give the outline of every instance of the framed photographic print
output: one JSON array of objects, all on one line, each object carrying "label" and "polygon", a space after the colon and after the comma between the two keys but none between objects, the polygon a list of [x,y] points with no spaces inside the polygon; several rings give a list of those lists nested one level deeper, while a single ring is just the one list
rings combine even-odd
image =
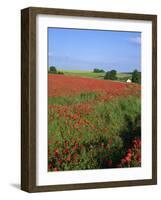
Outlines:
[{"label": "framed photographic print", "polygon": [[35,192],[113,187],[145,185],[152,185],[157,184],[157,15],[152,15],[88,11],[30,7],[21,11],[21,108],[21,189],[30,192]]}]

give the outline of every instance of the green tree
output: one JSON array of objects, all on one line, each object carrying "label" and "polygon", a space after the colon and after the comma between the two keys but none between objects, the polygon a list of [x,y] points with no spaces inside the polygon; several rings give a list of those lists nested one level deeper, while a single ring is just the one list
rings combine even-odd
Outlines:
[{"label": "green tree", "polygon": [[102,69],[94,68],[93,71],[95,73],[99,73],[106,72]]},{"label": "green tree", "polygon": [[57,74],[59,74],[63,75],[64,73],[60,71],[58,71]]},{"label": "green tree", "polygon": [[50,66],[50,72],[56,74],[57,72],[57,70],[55,66]]},{"label": "green tree", "polygon": [[139,72],[136,70],[134,70],[132,74],[132,82],[137,83],[141,83],[141,72]]},{"label": "green tree", "polygon": [[100,73],[104,73],[105,71],[102,69],[100,69]]},{"label": "green tree", "polygon": [[107,71],[104,77],[104,79],[115,80],[117,80],[117,71],[115,70],[110,70],[112,71]]}]

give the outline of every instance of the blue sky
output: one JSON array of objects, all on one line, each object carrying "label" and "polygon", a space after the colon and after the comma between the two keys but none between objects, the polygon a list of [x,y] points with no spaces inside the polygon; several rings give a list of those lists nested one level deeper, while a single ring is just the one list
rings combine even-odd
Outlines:
[{"label": "blue sky", "polygon": [[129,72],[135,69],[141,71],[140,67],[141,61],[141,33],[137,32],[129,32],[109,31],[89,30],[75,29],[53,28],[48,28],[48,66],[55,66],[60,69],[69,70],[93,70],[93,68],[100,68],[106,71],[114,69],[120,72]]}]

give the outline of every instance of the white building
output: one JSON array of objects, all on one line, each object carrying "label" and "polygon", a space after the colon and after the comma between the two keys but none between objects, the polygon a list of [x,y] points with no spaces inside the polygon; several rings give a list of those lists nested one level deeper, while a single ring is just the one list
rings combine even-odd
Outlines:
[{"label": "white building", "polygon": [[133,82],[129,79],[125,82],[129,83]]}]

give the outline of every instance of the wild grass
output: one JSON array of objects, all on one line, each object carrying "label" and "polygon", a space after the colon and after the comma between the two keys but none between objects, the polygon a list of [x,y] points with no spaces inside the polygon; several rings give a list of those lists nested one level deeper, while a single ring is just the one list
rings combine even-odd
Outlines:
[{"label": "wild grass", "polygon": [[[65,75],[72,76],[88,77],[89,78],[104,79],[104,77],[106,73],[105,72],[97,73],[92,72],[94,71],[82,70],[58,70],[61,72]],[[117,81],[126,82],[127,80],[132,78],[132,74],[130,73],[119,73],[118,71],[117,76]]]},{"label": "wild grass", "polygon": [[103,79],[105,74],[106,73],[94,73],[93,71],[89,71],[77,70],[62,70],[60,71],[64,73],[64,75],[73,76],[90,77],[89,78]]},{"label": "wild grass", "polygon": [[48,105],[68,105],[77,104],[90,101],[98,98],[96,97],[99,97],[99,93],[93,92],[88,92],[86,93],[81,93],[77,95],[73,96],[68,96],[52,97],[48,98]]},{"label": "wild grass", "polygon": [[[111,167],[115,167],[126,153],[127,149],[131,146],[133,140],[137,137],[141,138],[141,106],[140,97],[136,96],[118,97],[109,101],[98,101],[98,93],[83,93],[76,96],[49,98],[49,105],[55,105],[54,109],[49,109],[49,122],[48,126],[49,132],[49,152],[57,152],[55,157],[51,154],[49,154],[49,163],[55,162],[54,166],[59,170],[95,169]],[[58,161],[61,160],[61,165]],[[54,170],[50,168],[49,171]]]}]

